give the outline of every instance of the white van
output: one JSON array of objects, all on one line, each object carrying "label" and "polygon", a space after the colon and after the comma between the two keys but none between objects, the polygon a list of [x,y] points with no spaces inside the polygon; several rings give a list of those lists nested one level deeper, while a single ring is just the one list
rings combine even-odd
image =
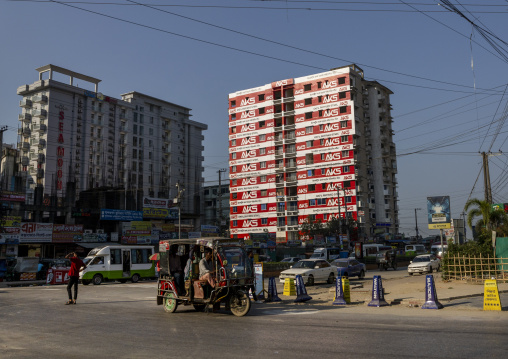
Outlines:
[{"label": "white van", "polygon": [[92,249],[84,260],[86,267],[80,274],[80,278],[83,284],[87,285],[91,283],[98,285],[107,280],[117,280],[123,283],[130,279],[134,284],[142,278],[155,278],[155,262],[150,259],[154,252],[154,247],[145,245],[105,245]]},{"label": "white van", "polygon": [[447,244],[443,244],[443,246],[440,245],[442,244],[435,244],[431,246],[431,250],[430,253],[433,254],[440,259],[442,259],[443,255],[447,250],[448,247]]},{"label": "white van", "polygon": [[339,258],[340,256],[341,249],[339,248],[316,248],[310,258],[313,259],[323,259],[329,261]]},{"label": "white van", "polygon": [[364,244],[363,247],[363,257],[372,256],[377,256],[377,255],[380,251],[393,249],[391,248],[393,247],[380,244]]},{"label": "white van", "polygon": [[427,253],[427,252],[424,245],[418,244],[414,244],[410,245],[406,245],[405,247],[405,251],[407,255],[408,254],[412,252],[415,252],[412,254],[422,254]]}]

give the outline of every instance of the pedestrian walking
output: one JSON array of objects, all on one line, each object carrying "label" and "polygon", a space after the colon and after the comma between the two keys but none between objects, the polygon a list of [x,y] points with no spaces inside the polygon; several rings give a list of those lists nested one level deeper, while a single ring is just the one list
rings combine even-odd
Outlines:
[{"label": "pedestrian walking", "polygon": [[[83,261],[79,258],[75,252],[73,252],[68,254],[65,258],[70,259],[71,263],[71,267],[68,273],[69,277],[69,280],[67,288],[69,300],[64,304],[68,305],[72,304],[76,304],[77,297],[78,293],[78,289],[79,273],[82,268],[86,267]],[[72,288],[74,285],[74,300],[72,294]]]}]

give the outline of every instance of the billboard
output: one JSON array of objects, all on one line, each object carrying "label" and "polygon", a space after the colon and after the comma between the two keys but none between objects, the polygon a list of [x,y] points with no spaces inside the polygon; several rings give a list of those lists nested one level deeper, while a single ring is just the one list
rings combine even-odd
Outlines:
[{"label": "billboard", "polygon": [[448,196],[437,196],[435,197],[427,197],[428,221],[428,229],[450,229],[451,227],[450,197]]},{"label": "billboard", "polygon": [[105,209],[101,209],[100,214],[100,220],[127,221],[143,221],[143,212],[139,211],[127,210]]}]

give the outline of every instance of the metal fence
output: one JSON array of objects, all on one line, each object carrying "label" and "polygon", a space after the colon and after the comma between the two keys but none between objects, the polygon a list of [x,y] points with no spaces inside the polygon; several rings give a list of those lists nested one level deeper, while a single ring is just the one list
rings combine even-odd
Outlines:
[{"label": "metal fence", "polygon": [[443,277],[450,279],[463,280],[480,283],[487,279],[492,279],[494,278],[501,282],[508,282],[508,258],[503,258],[475,256],[463,256],[448,256],[445,260],[443,268]]}]

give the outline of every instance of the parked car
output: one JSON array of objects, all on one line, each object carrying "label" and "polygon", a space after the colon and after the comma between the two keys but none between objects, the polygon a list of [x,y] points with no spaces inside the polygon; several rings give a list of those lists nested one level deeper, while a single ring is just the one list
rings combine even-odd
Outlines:
[{"label": "parked car", "polygon": [[337,267],[332,265],[325,260],[303,259],[293,265],[292,268],[282,271],[279,277],[280,281],[284,283],[286,278],[291,278],[295,279],[297,275],[301,275],[305,284],[311,286],[318,281],[325,281],[330,284],[335,281]]},{"label": "parked car", "polygon": [[293,264],[301,260],[301,258],[297,257],[287,257],[283,259],[280,262]]},{"label": "parked car", "polygon": [[331,262],[331,265],[336,266],[337,270],[338,276],[342,276],[347,278],[350,277],[358,276],[359,279],[363,279],[365,277],[366,269],[366,265],[352,258],[345,258],[343,259],[337,259]]},{"label": "parked car", "polygon": [[408,267],[408,271],[409,275],[413,275],[413,273],[432,273],[435,269],[435,271],[439,271],[440,267],[440,259],[435,256],[436,255],[430,254],[425,255],[420,255],[415,257],[410,263]]}]

